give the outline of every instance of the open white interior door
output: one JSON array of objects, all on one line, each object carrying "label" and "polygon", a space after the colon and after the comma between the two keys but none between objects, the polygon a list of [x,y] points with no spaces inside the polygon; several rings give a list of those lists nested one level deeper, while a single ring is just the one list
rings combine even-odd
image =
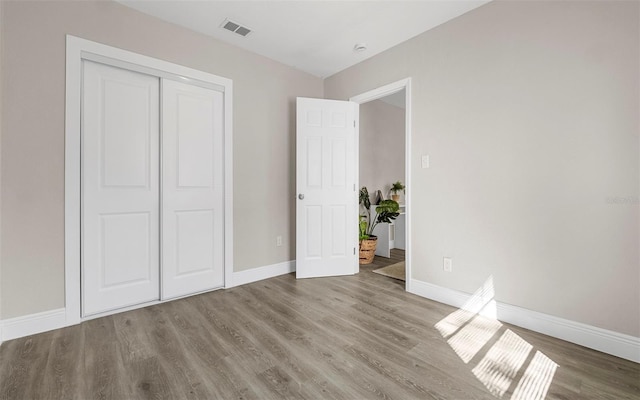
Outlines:
[{"label": "open white interior door", "polygon": [[297,98],[297,184],[296,231],[296,278],[304,278],[355,274],[359,271],[358,256],[358,210],[356,128],[356,120],[358,113],[358,104],[352,102],[306,98]]}]

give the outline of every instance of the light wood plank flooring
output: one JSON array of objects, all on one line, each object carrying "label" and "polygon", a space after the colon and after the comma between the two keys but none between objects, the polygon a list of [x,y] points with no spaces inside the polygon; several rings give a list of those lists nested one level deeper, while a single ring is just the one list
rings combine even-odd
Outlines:
[{"label": "light wood plank flooring", "polygon": [[454,308],[404,292],[403,282],[369,272],[393,260],[376,260],[376,264],[364,267],[357,276],[298,280],[291,274],[227,290],[222,290],[85,322],[80,325],[6,342],[0,349],[0,399],[283,399],[509,399],[519,395],[526,399],[568,399],[640,399],[640,365],[505,324],[466,317]]},{"label": "light wood plank flooring", "polygon": [[389,258],[377,256],[374,257],[374,261],[369,265],[361,266],[361,270],[365,269],[365,270],[381,268],[390,265],[400,262],[405,260],[405,251],[400,249],[391,249],[390,255],[391,257]]}]

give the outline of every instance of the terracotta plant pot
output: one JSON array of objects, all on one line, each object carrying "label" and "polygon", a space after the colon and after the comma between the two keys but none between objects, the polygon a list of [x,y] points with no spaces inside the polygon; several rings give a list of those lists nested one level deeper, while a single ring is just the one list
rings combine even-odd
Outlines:
[{"label": "terracotta plant pot", "polygon": [[359,264],[362,265],[371,264],[373,261],[375,255],[375,251],[377,246],[377,237],[372,236],[368,239],[360,240],[359,253]]},{"label": "terracotta plant pot", "polygon": [[392,200],[393,200],[397,202],[399,202],[400,196],[399,194],[392,194]]}]

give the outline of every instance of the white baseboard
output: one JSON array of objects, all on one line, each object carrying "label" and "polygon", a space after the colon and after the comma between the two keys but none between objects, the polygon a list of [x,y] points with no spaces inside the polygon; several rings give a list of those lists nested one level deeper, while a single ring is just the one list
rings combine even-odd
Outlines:
[{"label": "white baseboard", "polygon": [[1,342],[39,333],[55,329],[61,328],[66,326],[66,310],[63,308],[57,309],[0,321],[0,331],[1,335],[0,340]]},{"label": "white baseboard", "polygon": [[[561,318],[511,305],[496,302],[497,319],[514,325],[580,345],[625,359],[640,363],[640,338]],[[412,279],[410,285],[411,293],[436,301],[456,307],[462,307],[473,295],[442,287],[421,281]]]},{"label": "white baseboard", "polygon": [[232,278],[232,287],[238,286],[286,274],[296,271],[296,264],[295,260],[265,266],[237,272],[234,272]]}]

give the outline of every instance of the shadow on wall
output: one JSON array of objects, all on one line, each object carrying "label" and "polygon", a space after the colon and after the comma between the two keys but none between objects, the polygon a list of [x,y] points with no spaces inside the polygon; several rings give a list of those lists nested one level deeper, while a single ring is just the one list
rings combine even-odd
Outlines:
[{"label": "shadow on wall", "polygon": [[502,398],[507,392],[512,392],[510,399],[544,400],[558,365],[519,336],[496,319],[497,313],[493,280],[491,276],[463,307],[438,322],[435,327],[462,361],[468,365],[474,375],[495,397]]}]

